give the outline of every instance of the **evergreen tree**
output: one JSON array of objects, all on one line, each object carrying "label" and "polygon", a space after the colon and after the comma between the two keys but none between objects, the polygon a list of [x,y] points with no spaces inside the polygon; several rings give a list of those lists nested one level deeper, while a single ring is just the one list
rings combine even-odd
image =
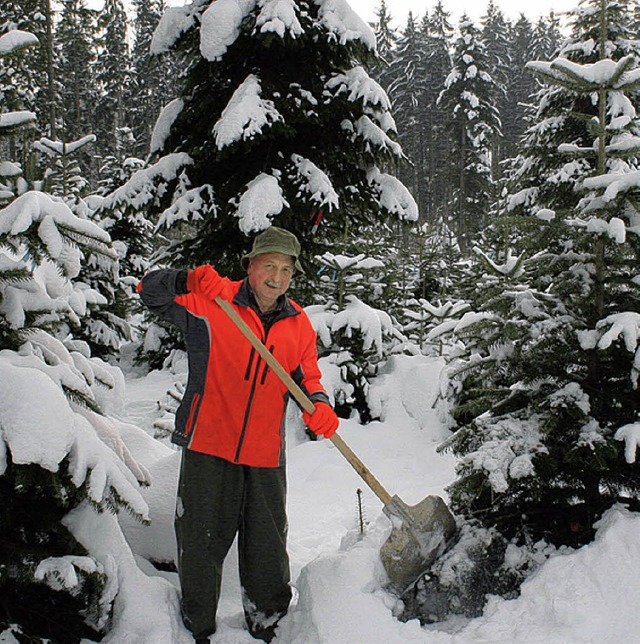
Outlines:
[{"label": "evergreen tree", "polygon": [[428,21],[423,22],[423,36],[425,40],[425,63],[422,68],[425,75],[424,90],[421,118],[423,122],[425,147],[424,156],[424,165],[420,170],[424,194],[420,212],[423,219],[434,225],[443,218],[442,203],[446,201],[449,193],[447,174],[445,170],[450,151],[448,142],[447,117],[437,99],[444,86],[451,69],[451,59],[450,52],[453,35],[453,28],[449,21],[449,15],[444,8],[441,0],[439,0],[430,15]]},{"label": "evergreen tree", "polygon": [[453,187],[450,208],[452,224],[464,251],[474,234],[484,226],[492,192],[491,169],[491,141],[500,134],[500,123],[495,105],[497,88],[489,72],[489,65],[485,47],[481,41],[479,31],[467,17],[462,16],[459,26],[459,35],[455,43],[452,68],[438,101],[447,114],[451,147],[448,162],[448,177]]},{"label": "evergreen tree", "polygon": [[[99,553],[91,553],[77,540],[68,514],[92,507],[97,511],[125,509],[144,520],[147,508],[137,489],[137,481],[149,483],[148,473],[133,461],[108,419],[100,414],[97,386],[114,389],[117,381],[109,367],[89,355],[85,346],[70,336],[87,306],[97,294],[77,279],[82,259],[93,253],[109,266],[117,259],[107,234],[98,227],[75,216],[65,204],[40,191],[23,192],[0,211],[0,377],[3,384],[0,394],[0,587],[0,629],[26,641],[55,641],[78,642],[82,639],[98,640],[108,627],[118,571],[101,563]],[[0,36],[0,54],[12,55],[39,42],[33,34],[15,29]],[[37,116],[32,111],[6,112],[0,102],[0,135],[33,125]],[[1,167],[13,164],[0,158]]]},{"label": "evergreen tree", "polygon": [[508,144],[507,122],[512,113],[509,109],[513,107],[509,86],[512,75],[518,73],[518,61],[514,54],[512,45],[509,41],[509,26],[501,10],[490,0],[487,6],[486,15],[481,19],[482,29],[482,41],[486,49],[491,76],[496,84],[496,104],[498,115],[503,126],[501,136],[496,133],[491,142],[491,153],[492,175],[494,181],[498,181],[500,177],[500,162],[510,155],[505,148]]},{"label": "evergreen tree", "polygon": [[[333,4],[304,1],[287,18],[275,13],[273,3],[248,8],[234,32],[226,32],[227,21],[219,20],[220,4],[200,1],[182,8],[171,8],[155,33],[153,53],[180,50],[189,64],[181,94],[161,112],[150,144],[158,170],[163,167],[165,188],[151,197],[159,202],[151,211],[162,228],[187,223],[183,237],[171,252],[174,261],[191,265],[214,261],[222,273],[239,275],[238,257],[250,244],[249,236],[275,222],[299,235],[308,252],[324,247],[321,240],[340,236],[348,219],[359,225],[369,220],[391,215],[415,217],[415,204],[404,187],[395,178],[381,172],[377,164],[403,158],[400,146],[395,140],[389,102],[382,88],[369,77],[361,63],[373,57],[376,36],[352,11],[337,21]],[[321,233],[311,241],[318,225]]]},{"label": "evergreen tree", "polygon": [[[580,546],[592,539],[599,516],[617,502],[627,502],[635,510],[640,489],[640,466],[625,455],[625,447],[636,445],[640,415],[638,351],[640,344],[640,293],[638,286],[639,239],[635,229],[639,216],[640,183],[634,161],[640,149],[640,123],[629,97],[636,92],[638,73],[634,57],[623,53],[636,48],[625,29],[627,4],[610,0],[584,0],[574,19],[572,41],[564,48],[568,55],[528,65],[548,85],[547,94],[556,98],[561,87],[567,101],[552,101],[556,110],[554,145],[557,171],[561,155],[573,158],[572,175],[577,192],[571,203],[560,191],[536,190],[529,184],[511,199],[512,214],[521,213],[510,250],[498,245],[478,254],[477,291],[473,311],[457,331],[465,349],[452,362],[451,371],[455,389],[453,415],[459,426],[450,443],[461,458],[456,482],[451,486],[452,504],[462,516],[479,518],[486,528],[496,527],[505,539],[527,548],[542,538],[553,544]],[[577,104],[589,109],[580,122],[586,131],[580,138],[572,121]],[[524,164],[541,151],[532,147]]]},{"label": "evergreen tree", "polygon": [[399,168],[399,176],[417,198],[419,209],[423,205],[420,198],[421,174],[426,147],[424,137],[425,131],[422,120],[426,87],[426,80],[424,40],[412,13],[409,12],[406,26],[398,41],[397,50],[390,69],[391,82],[389,89],[393,109],[398,126],[399,138],[404,150],[411,162],[411,166]]},{"label": "evergreen tree", "polygon": [[128,102],[134,147],[133,151],[136,157],[145,158],[148,154],[154,124],[163,107],[176,96],[178,71],[176,59],[169,55],[152,55],[151,48],[153,34],[161,18],[165,8],[165,0],[132,0],[135,11],[133,26],[135,37],[132,53],[133,81],[132,93]]},{"label": "evergreen tree", "polygon": [[132,90],[132,78],[133,74],[127,36],[127,19],[123,0],[106,0],[97,22],[99,54],[96,61],[95,74],[101,97],[95,109],[95,132],[101,157],[113,157],[121,162],[131,155],[132,145],[131,130],[127,108],[127,99]]},{"label": "evergreen tree", "polygon": [[[99,100],[99,91],[95,80],[96,38],[96,12],[88,8],[85,0],[62,0],[63,7],[59,23],[56,30],[56,47],[58,55],[56,72],[59,76],[61,87],[60,103],[56,111],[59,119],[56,139],[64,143],[78,140],[93,133],[95,128],[95,108]],[[91,156],[82,154],[78,158],[82,174],[93,184],[98,171]]]},{"label": "evergreen tree", "polygon": [[502,120],[506,156],[511,157],[517,153],[519,141],[526,128],[526,110],[525,106],[530,104],[537,87],[537,83],[531,74],[526,71],[525,66],[527,62],[535,58],[534,49],[534,37],[532,25],[522,14],[511,30],[509,45],[512,56],[512,67],[505,88],[504,116]]},{"label": "evergreen tree", "polygon": [[374,25],[377,46],[378,60],[373,72],[373,76],[387,92],[392,81],[391,72],[391,63],[394,57],[398,39],[396,32],[391,26],[392,17],[389,13],[385,0],[381,0],[380,4],[375,14],[377,19]]}]

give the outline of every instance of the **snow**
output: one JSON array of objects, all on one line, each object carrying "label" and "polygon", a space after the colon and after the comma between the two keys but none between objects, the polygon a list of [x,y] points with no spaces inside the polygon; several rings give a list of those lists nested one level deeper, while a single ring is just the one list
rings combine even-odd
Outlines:
[{"label": "snow", "polygon": [[171,128],[184,107],[184,101],[180,98],[176,98],[168,103],[162,110],[154,126],[151,136],[149,154],[161,151],[170,133]]},{"label": "snow", "polygon": [[417,221],[419,216],[417,204],[409,191],[396,177],[382,172],[377,168],[372,168],[368,173],[367,177],[369,182],[379,190],[379,197],[380,205],[389,212],[397,216],[400,220],[413,221]]},{"label": "snow", "polygon": [[238,206],[234,214],[239,220],[239,227],[246,235],[268,228],[271,224],[271,219],[288,206],[277,178],[265,173],[261,173],[250,182],[239,200]]},{"label": "snow", "polygon": [[[284,119],[277,110],[273,101],[261,98],[261,87],[259,78],[251,73],[235,91],[213,129],[214,136],[217,148],[221,150],[237,141],[251,139],[262,133],[263,129],[279,121],[283,123]],[[220,0],[211,6],[216,7]]]},{"label": "snow", "polygon": [[5,129],[21,126],[35,122],[37,118],[34,112],[22,110],[23,111],[16,111],[0,114],[0,129]]},{"label": "snow", "polygon": [[34,34],[20,30],[16,29],[7,32],[0,36],[0,56],[4,56],[13,53],[22,48],[39,44],[39,40]]},{"label": "snow", "polygon": [[212,3],[203,14],[200,32],[200,50],[204,58],[210,61],[219,60],[236,40],[240,33],[240,28],[243,20],[252,12],[256,5],[256,0],[218,0]]},{"label": "snow", "polygon": [[262,33],[273,32],[282,38],[288,33],[294,39],[304,32],[296,16],[296,12],[297,6],[294,0],[264,0],[261,4],[261,10],[256,21],[256,25]]},{"label": "snow", "polygon": [[351,41],[359,41],[372,51],[376,51],[376,37],[370,26],[351,8],[346,0],[312,0],[319,8],[319,16],[323,25],[329,30],[339,43],[343,45]]},{"label": "snow", "polygon": [[[422,628],[416,619],[403,624],[394,617],[398,599],[385,589],[386,576],[378,553],[391,528],[378,500],[329,441],[310,442],[304,437],[299,411],[290,407],[287,420],[289,542],[294,598],[289,614],[281,621],[274,644],[391,644],[413,642],[436,644],[518,643],[585,644],[613,644],[636,641],[639,628],[640,576],[640,516],[618,506],[605,513],[594,542],[578,550],[564,549],[556,552],[524,583],[518,599],[490,598],[483,615],[475,619],[458,618]],[[144,525],[126,514],[97,513],[85,503],[65,518],[65,523],[91,556],[44,559],[36,574],[48,583],[72,586],[80,571],[96,567],[110,575],[105,597],[105,611],[113,600],[113,618],[104,643],[183,644],[193,641],[180,620],[177,574],[156,569],[149,561],[169,562],[176,558],[173,522],[180,451],[151,437],[154,422],[161,414],[158,404],[180,375],[167,370],[141,375],[128,374],[121,419],[112,425],[139,466],[150,472],[151,486],[140,489],[151,523]],[[381,420],[362,426],[354,419],[341,421],[340,435],[390,491],[412,505],[431,493],[446,497],[445,488],[454,478],[455,458],[435,452],[438,445],[450,434],[437,404],[443,359],[420,356],[393,356],[372,386],[371,396],[381,413]],[[41,405],[44,413],[37,427],[32,424],[20,449],[24,461],[43,459],[52,467],[72,440],[74,419],[67,413],[46,415],[46,406],[62,393],[39,370],[33,369],[34,380],[17,376],[18,366],[8,367],[0,359],[2,382],[15,387],[1,402],[15,417],[31,418]],[[244,627],[235,545],[226,559],[217,633],[209,639],[212,644],[250,644],[254,641]],[[527,457],[499,462],[511,472],[527,475]],[[620,437],[637,446],[640,440],[638,423],[622,428]],[[524,455],[536,446],[536,429],[519,437]],[[360,533],[356,491],[361,490],[365,534]],[[27,385],[40,391],[39,401],[16,388]],[[59,436],[56,450],[43,450],[44,443],[51,445],[52,436]],[[116,458],[105,445],[101,458]],[[58,408],[69,409],[63,399]]]},{"label": "snow", "polygon": [[298,154],[293,154],[291,159],[301,180],[300,190],[310,194],[310,199],[318,204],[319,207],[327,206],[330,211],[339,207],[339,197],[333,188],[331,181],[327,175],[316,165],[311,161]]},{"label": "snow", "polygon": [[150,46],[150,54],[160,54],[167,53],[182,35],[196,24],[196,20],[197,10],[203,2],[195,2],[192,4],[176,7],[167,7],[161,19],[154,32]]}]

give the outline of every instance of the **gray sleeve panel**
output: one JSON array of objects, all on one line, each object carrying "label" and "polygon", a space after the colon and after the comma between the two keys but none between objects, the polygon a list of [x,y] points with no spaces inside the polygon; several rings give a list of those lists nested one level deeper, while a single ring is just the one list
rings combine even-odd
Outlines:
[{"label": "gray sleeve panel", "polygon": [[187,331],[187,319],[189,314],[184,307],[175,303],[175,296],[186,294],[182,291],[185,283],[184,270],[180,269],[163,269],[150,272],[144,276],[140,293],[141,300],[152,312],[162,319],[180,327],[183,331]]},{"label": "gray sleeve panel", "polygon": [[[325,391],[317,391],[310,394],[303,384],[304,373],[300,367],[291,375],[293,379],[313,403],[319,402],[323,402],[331,406],[330,398]],[[291,397],[298,406],[303,409],[293,396]]]}]

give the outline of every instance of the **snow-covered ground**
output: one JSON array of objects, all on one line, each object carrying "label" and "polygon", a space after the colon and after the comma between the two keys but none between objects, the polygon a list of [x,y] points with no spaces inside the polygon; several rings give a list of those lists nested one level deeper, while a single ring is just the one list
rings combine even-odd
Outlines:
[{"label": "snow-covered ground", "polygon": [[[392,644],[396,642],[427,642],[435,644],[521,643],[630,643],[640,641],[640,517],[618,507],[604,517],[595,542],[579,551],[566,550],[554,556],[523,585],[521,597],[508,601],[492,597],[481,617],[422,627],[416,620],[403,624],[393,617],[397,599],[384,590],[385,574],[378,553],[391,528],[378,500],[329,441],[311,442],[305,439],[301,422],[295,412],[289,414],[288,447],[289,498],[289,545],[295,594],[290,613],[282,620],[275,642],[290,644]],[[68,519],[75,533],[92,544],[92,552],[99,553],[101,542],[113,550],[103,555],[118,560],[120,593],[116,602],[114,626],[103,642],[163,644],[179,644],[193,641],[180,622],[176,574],[156,570],[145,559],[172,559],[175,548],[172,525],[179,452],[151,438],[153,421],[160,416],[157,403],[176,380],[169,371],[127,378],[125,420],[120,432],[132,453],[150,472],[154,483],[142,493],[148,503],[152,526],[144,527],[122,513],[119,520],[136,556],[132,559],[127,543],[117,541],[114,519],[84,509]],[[389,491],[412,505],[431,493],[444,496],[444,487],[454,478],[454,457],[435,453],[437,444],[448,434],[435,404],[441,361],[418,356],[393,358],[386,374],[380,377],[373,393],[383,409],[383,421],[363,426],[352,420],[342,422],[340,434]],[[218,630],[211,643],[236,644],[255,642],[244,628],[234,547],[226,561]],[[357,489],[362,490],[365,525],[364,535],[360,534]]]}]

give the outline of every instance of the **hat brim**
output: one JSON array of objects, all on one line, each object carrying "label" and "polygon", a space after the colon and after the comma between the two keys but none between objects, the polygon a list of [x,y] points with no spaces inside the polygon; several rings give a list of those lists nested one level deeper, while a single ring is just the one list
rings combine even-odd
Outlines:
[{"label": "hat brim", "polygon": [[[259,255],[264,254],[271,252],[282,252],[278,249],[261,248],[259,252],[251,252],[245,255],[241,259],[241,265],[244,270],[247,270],[250,260],[255,257]],[[300,274],[306,274],[298,258],[292,255],[291,255],[294,259],[295,275]]]}]

